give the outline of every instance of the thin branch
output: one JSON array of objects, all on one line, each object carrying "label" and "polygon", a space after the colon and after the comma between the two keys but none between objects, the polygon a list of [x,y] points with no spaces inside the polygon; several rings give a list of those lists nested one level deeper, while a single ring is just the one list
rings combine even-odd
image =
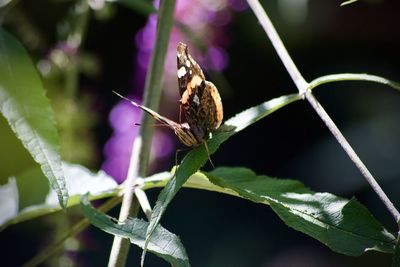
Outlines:
[{"label": "thin branch", "polygon": [[[300,95],[304,96],[314,109],[323,121],[350,158],[383,202],[399,226],[400,224],[400,213],[394,206],[372,175],[360,159],[332,120],[323,108],[314,97],[310,89],[322,83],[321,80],[315,80],[313,84],[308,84],[304,79],[291,58],[262,6],[257,0],[247,0],[247,1],[264,29],[287,70],[295,83]],[[375,81],[384,82],[377,76],[366,76],[363,78],[372,79]],[[354,75],[350,78],[356,78]]]},{"label": "thin branch", "polygon": [[376,180],[361,160],[345,138],[336,125],[317,100],[312,93],[308,90],[305,95],[306,98],[331,132],[342,147],[356,166],[360,171],[372,188],[377,194],[384,203],[389,211],[398,223],[400,220],[400,214],[393,204],[379,185]]},{"label": "thin branch", "polygon": [[[162,86],[165,59],[168,47],[170,33],[172,29],[175,4],[175,0],[165,0],[160,2],[157,30],[157,34],[146,79],[144,95],[144,105],[157,111],[160,99]],[[132,211],[132,206],[136,199],[134,194],[135,190],[136,178],[140,176],[145,176],[147,171],[153,128],[151,126],[152,118],[144,113],[141,120],[141,124],[138,135],[135,139],[133,146],[127,178],[125,183],[124,194],[119,217],[119,221],[123,221],[127,219],[128,215],[132,212],[133,214],[137,213],[137,209]],[[129,251],[130,241],[119,237],[115,237],[110,255],[108,266],[115,266],[120,267],[125,266],[126,259]]]}]

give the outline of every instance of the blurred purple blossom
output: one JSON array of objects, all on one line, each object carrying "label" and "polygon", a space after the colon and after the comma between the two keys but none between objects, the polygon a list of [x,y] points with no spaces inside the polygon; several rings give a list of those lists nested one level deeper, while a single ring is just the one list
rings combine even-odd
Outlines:
[{"label": "blurred purple blossom", "polygon": [[[171,35],[165,65],[164,81],[163,102],[176,103],[176,106],[171,106],[168,111],[165,105],[161,105],[162,114],[178,111],[178,96],[176,72],[176,47],[179,41],[188,44],[190,52],[203,69],[221,72],[228,66],[229,58],[225,49],[230,43],[227,29],[232,18],[232,11],[243,11],[247,6],[245,0],[176,0],[175,19],[190,29],[196,36],[202,40],[208,49],[206,53],[202,54],[191,41],[178,27],[174,26]],[[106,144],[104,150],[106,160],[103,164],[102,169],[115,178],[119,183],[125,179],[129,164],[132,143],[138,131],[138,127],[133,125],[140,120],[140,110],[126,101],[120,101],[113,109],[110,115],[110,123],[114,130],[113,134]],[[142,95],[146,74],[155,40],[156,32],[157,16],[153,14],[148,17],[147,24],[135,35],[135,42],[137,49],[137,54],[135,60],[136,69],[133,75],[133,88],[132,95],[137,99]],[[170,156],[174,150],[173,131],[169,135],[164,131],[155,128],[150,162]],[[155,1],[155,6],[158,6],[158,1]]]},{"label": "blurred purple blossom", "polygon": [[[123,182],[126,176],[129,165],[132,144],[138,132],[138,126],[134,125],[134,123],[140,121],[140,114],[141,110],[131,105],[129,102],[122,100],[114,107],[110,114],[110,123],[114,130],[112,137],[107,142],[104,148],[104,152],[107,157],[102,166],[102,169],[115,178],[119,182]],[[170,136],[161,131],[156,131],[154,135],[151,151],[152,156],[151,160],[167,157],[173,152],[173,144]]]},{"label": "blurred purple blossom", "polygon": [[231,7],[234,11],[243,11],[247,9],[248,7],[247,1],[243,0],[229,0],[229,3]]}]

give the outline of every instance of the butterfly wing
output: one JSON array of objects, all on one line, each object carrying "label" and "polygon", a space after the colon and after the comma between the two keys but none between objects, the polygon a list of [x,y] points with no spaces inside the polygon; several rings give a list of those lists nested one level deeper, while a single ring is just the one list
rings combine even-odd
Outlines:
[{"label": "butterfly wing", "polygon": [[179,127],[181,125],[169,119],[150,109],[137,103],[134,101],[126,97],[125,97],[118,93],[114,91],[112,92],[114,93],[120,97],[128,101],[133,105],[141,109],[152,116],[154,118],[158,121],[172,129],[175,130],[175,128]]},{"label": "butterfly wing", "polygon": [[155,119],[164,125],[165,125],[173,130],[177,136],[180,141],[181,142],[185,145],[190,147],[195,146],[199,143],[198,142],[197,140],[190,130],[190,127],[186,124],[179,124],[174,121],[169,119],[150,109],[137,103],[134,101],[125,97],[114,91],[113,91],[115,94],[124,99],[128,101],[133,105],[141,109],[152,116]]},{"label": "butterfly wing", "polygon": [[186,44],[180,42],[177,47],[177,65],[178,71],[177,69],[178,82],[180,97],[186,90],[189,82],[196,76],[205,81],[205,77],[201,68],[195,60],[191,56],[189,53],[188,48]]},{"label": "butterfly wing", "polygon": [[207,103],[204,106],[205,111],[202,113],[205,113],[207,118],[203,126],[212,131],[217,129],[221,125],[223,118],[223,108],[221,98],[217,89],[215,85],[209,81],[205,81],[205,91],[202,98],[203,103]]},{"label": "butterfly wing", "polygon": [[200,139],[207,139],[209,133],[213,131],[219,127],[223,119],[223,109],[221,99],[217,89],[211,82],[206,81],[202,81],[197,84],[189,84],[181,99],[181,103],[187,122],[197,138]]},{"label": "butterfly wing", "polygon": [[219,127],[223,118],[223,111],[221,99],[217,89],[212,83],[205,80],[205,77],[201,68],[191,56],[188,51],[187,45],[179,42],[177,49],[178,84],[181,97],[180,101],[182,110],[185,115],[186,120],[193,133],[200,142],[208,138],[208,134]]}]

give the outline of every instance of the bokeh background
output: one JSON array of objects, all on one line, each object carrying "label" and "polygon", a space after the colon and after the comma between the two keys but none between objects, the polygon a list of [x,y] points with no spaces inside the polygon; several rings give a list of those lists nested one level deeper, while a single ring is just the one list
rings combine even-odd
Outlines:
[{"label": "bokeh background", "polygon": [[[130,154],[130,145],[138,128],[133,124],[139,120],[140,112],[111,93],[113,89],[140,102],[149,58],[154,41],[156,17],[136,1],[105,2],[98,0],[87,1],[55,0],[24,1],[20,0],[1,7],[2,25],[19,39],[27,49],[41,74],[56,114],[61,138],[63,159],[84,165],[94,170],[103,169],[120,182],[124,179]],[[287,227],[268,207],[225,195],[183,188],[174,199],[162,221],[163,226],[181,237],[193,266],[271,267],[286,266],[390,266],[390,255],[371,252],[356,258],[335,254],[317,241]],[[172,119],[178,119],[178,97],[175,50],[178,41],[188,42],[193,55],[219,90],[223,100],[225,118],[266,100],[297,91],[290,78],[252,12],[243,0],[177,0],[176,23],[173,31],[165,68],[163,93],[159,111]],[[400,81],[400,45],[399,20],[400,1],[360,1],[342,8],[339,1],[275,0],[261,1],[302,74],[308,81],[323,75],[349,72],[374,74]],[[392,232],[396,227],[387,211],[308,104],[300,101],[282,109],[235,136],[221,146],[212,157],[215,166],[245,166],[258,173],[276,177],[298,179],[315,191],[329,192],[348,198],[355,196]],[[315,90],[316,95],[395,204],[399,208],[400,168],[400,93],[384,85],[356,82],[344,82],[322,86]],[[58,213],[11,227],[0,233],[2,261],[6,266],[20,266],[44,247],[60,233],[82,217],[77,207],[68,214]],[[60,253],[47,262],[45,266],[106,266],[113,237],[91,227],[76,238],[71,238]],[[33,161],[14,136],[4,119],[0,118],[0,148],[10,153],[0,153],[0,178],[3,184],[11,176],[33,166]],[[181,146],[169,129],[156,129],[149,174],[170,169],[174,165],[174,151]],[[141,250],[132,246],[127,266],[138,266]],[[146,266],[168,266],[165,262],[149,254]],[[153,204],[159,190],[147,192]],[[110,214],[119,215],[117,209]],[[193,42],[193,35],[200,40]]]}]

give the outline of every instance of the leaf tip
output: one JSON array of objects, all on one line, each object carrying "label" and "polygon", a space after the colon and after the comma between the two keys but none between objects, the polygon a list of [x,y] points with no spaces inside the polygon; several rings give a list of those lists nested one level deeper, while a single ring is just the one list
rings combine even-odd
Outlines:
[{"label": "leaf tip", "polygon": [[340,7],[341,7],[352,4],[353,3],[359,1],[357,0],[349,0],[344,2],[343,1],[340,5]]}]

